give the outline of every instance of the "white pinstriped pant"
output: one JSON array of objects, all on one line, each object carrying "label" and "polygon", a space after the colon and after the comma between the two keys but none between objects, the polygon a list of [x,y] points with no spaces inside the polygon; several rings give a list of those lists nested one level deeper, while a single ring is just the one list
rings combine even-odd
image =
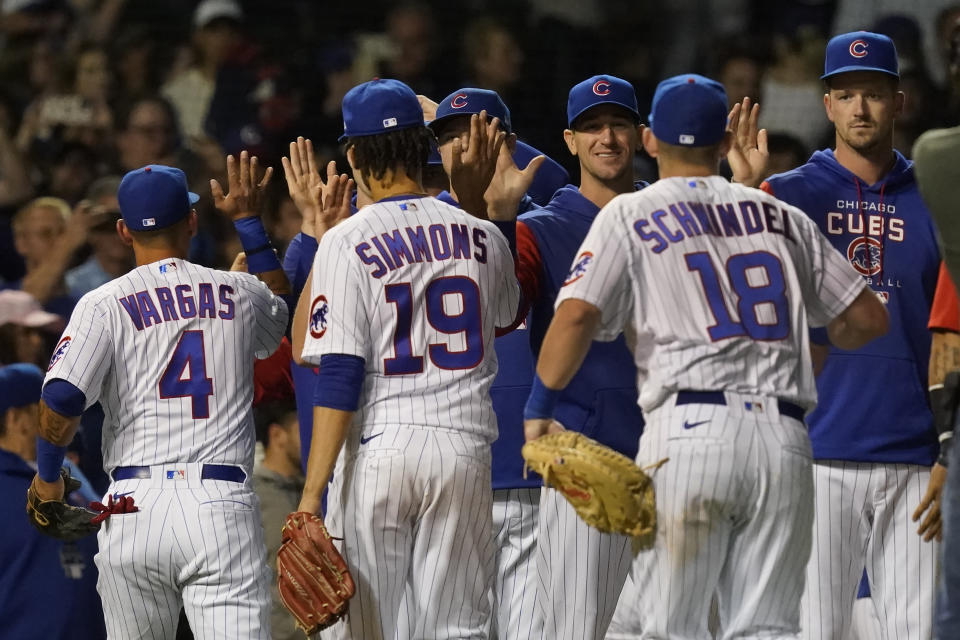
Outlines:
[{"label": "white pinstriped pant", "polygon": [[323,633],[323,637],[371,640],[442,639],[487,639],[490,627],[490,591],[492,587],[494,555],[489,443],[451,428],[368,427],[368,442],[342,454],[328,497],[328,527],[332,536],[343,536],[340,547],[357,587],[344,621]]},{"label": "white pinstriped pant", "polygon": [[915,465],[824,461],[814,464],[815,504],[813,551],[807,569],[807,585],[803,600],[803,637],[808,640],[840,640],[848,634],[852,616],[852,610],[863,569],[867,570],[873,603],[882,628],[881,640],[927,640],[931,637],[937,566],[938,542],[924,542],[916,533],[917,523],[911,522],[911,515],[925,492],[931,469]]},{"label": "white pinstriped pant", "polygon": [[630,537],[601,532],[585,523],[559,491],[545,487],[541,492],[537,552],[538,589],[536,609],[543,640],[587,640],[603,638],[610,623],[631,564]]},{"label": "white pinstriped pant", "polygon": [[496,561],[495,580],[492,594],[494,611],[491,638],[495,640],[527,640],[531,638],[540,638],[542,633],[542,620],[535,615],[537,587],[536,557],[540,496],[540,487],[493,490],[493,520],[495,535]]},{"label": "white pinstriped pant", "polygon": [[[258,499],[252,488],[249,470],[244,484],[219,480],[200,480],[200,463],[152,466],[150,479],[131,479],[112,482],[107,492],[131,495],[140,510],[136,513],[110,516],[98,532],[99,552],[94,559],[99,571],[97,589],[103,603],[108,637],[112,640],[173,640],[182,603],[196,640],[245,640],[254,638],[267,640],[271,638],[269,578]],[[167,480],[165,470],[186,472]]]},{"label": "white pinstriped pant", "polygon": [[775,398],[724,393],[728,405],[690,404],[675,407],[673,395],[659,408],[647,414],[637,460],[642,467],[669,457],[668,463],[653,473],[658,519],[654,548],[639,551],[631,573],[638,596],[630,609],[624,601],[620,605],[635,628],[624,630],[643,640],[699,640],[712,638],[707,622],[712,597],[716,594],[723,638],[796,638],[799,631],[799,605],[810,544],[813,497],[810,442],[804,424],[792,418],[779,415]]}]

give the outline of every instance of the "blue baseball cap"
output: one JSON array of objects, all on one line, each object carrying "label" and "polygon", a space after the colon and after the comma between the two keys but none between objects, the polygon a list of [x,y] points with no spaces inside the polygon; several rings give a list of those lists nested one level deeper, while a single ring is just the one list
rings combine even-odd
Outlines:
[{"label": "blue baseball cap", "polygon": [[612,104],[620,106],[631,112],[639,123],[640,117],[636,96],[633,86],[625,80],[609,75],[597,75],[581,82],[574,86],[569,92],[567,108],[568,126],[572,128],[574,120],[590,108],[603,104]]},{"label": "blue baseball cap", "polygon": [[0,415],[9,409],[21,407],[40,402],[44,376],[40,368],[33,364],[23,363],[18,363],[0,367]]},{"label": "blue baseball cap", "polygon": [[454,116],[478,114],[485,109],[488,116],[499,118],[503,129],[507,134],[512,131],[510,111],[501,98],[495,91],[477,88],[462,88],[445,97],[438,105],[434,120],[428,125],[436,132],[436,124]]},{"label": "blue baseball cap", "polygon": [[123,178],[118,189],[117,195],[123,219],[127,227],[133,231],[151,231],[168,227],[187,217],[193,206],[199,199],[198,195],[189,191],[184,172],[177,168],[161,165],[150,165],[128,172]]},{"label": "blue baseball cap", "polygon": [[349,137],[371,136],[423,125],[423,112],[416,95],[411,88],[402,82],[392,79],[376,79],[353,87],[343,98],[342,107],[344,123],[344,134],[337,139],[341,142]]},{"label": "blue baseball cap", "polygon": [[668,144],[690,147],[702,147],[719,143],[723,138],[727,125],[728,105],[726,91],[721,83],[697,74],[685,74],[666,79],[657,86],[652,102],[649,123],[656,138]]},{"label": "blue baseball cap", "polygon": [[827,43],[824,70],[821,80],[843,73],[858,71],[873,71],[887,74],[899,79],[899,68],[897,52],[893,40],[884,35],[865,31],[856,31],[835,36]]}]

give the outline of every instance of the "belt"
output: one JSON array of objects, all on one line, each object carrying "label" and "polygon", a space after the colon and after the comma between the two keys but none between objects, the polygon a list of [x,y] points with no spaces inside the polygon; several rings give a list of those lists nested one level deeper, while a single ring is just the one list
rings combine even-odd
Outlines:
[{"label": "belt", "polygon": [[[704,391],[682,390],[677,392],[675,405],[696,404],[726,405],[727,403],[724,393],[721,391]],[[800,406],[789,401],[777,398],[779,414],[804,422],[805,410]]]},{"label": "belt", "polygon": [[[201,480],[219,480],[242,483],[246,480],[246,473],[239,467],[230,465],[202,464]],[[115,468],[111,474],[114,481],[130,479],[146,479],[151,477],[151,466],[128,466]]]}]

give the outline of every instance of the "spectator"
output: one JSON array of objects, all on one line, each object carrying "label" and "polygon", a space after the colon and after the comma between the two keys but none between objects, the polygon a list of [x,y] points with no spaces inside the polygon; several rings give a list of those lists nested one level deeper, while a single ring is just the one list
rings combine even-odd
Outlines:
[{"label": "spectator", "polygon": [[29,363],[45,369],[57,339],[65,324],[64,317],[44,311],[38,302],[29,293],[13,290],[2,290],[0,294],[0,365],[19,363]]},{"label": "spectator", "polygon": [[63,145],[54,155],[46,185],[39,189],[41,193],[62,199],[72,206],[76,205],[83,197],[92,182],[96,179],[101,156],[92,148],[82,143],[72,142]]},{"label": "spectator", "polygon": [[761,92],[761,82],[764,71],[764,66],[760,56],[742,47],[728,46],[721,52],[715,76],[726,88],[730,110],[748,96],[755,104],[759,99]]},{"label": "spectator", "polygon": [[515,36],[504,24],[491,17],[482,17],[469,23],[463,35],[463,57],[466,61],[468,78],[464,86],[483,88],[497,92],[506,103],[511,104],[513,90],[522,78],[523,52]]},{"label": "spectator", "polygon": [[403,81],[421,94],[430,96],[441,95],[438,91],[440,84],[433,74],[442,65],[437,65],[435,56],[436,42],[436,28],[433,18],[433,13],[426,5],[415,3],[405,3],[395,8],[387,15],[387,34],[391,53],[382,64],[380,76],[393,78]]},{"label": "spectator", "polygon": [[68,295],[64,281],[64,275],[75,255],[85,245],[88,235],[89,213],[80,207],[73,215],[69,205],[59,198],[41,197],[30,202],[17,212],[12,221],[15,249],[23,257],[26,267],[26,273],[22,280],[9,284],[5,288],[21,289],[31,294],[49,311],[68,318],[77,299]]},{"label": "spectator", "polygon": [[116,194],[121,180],[119,176],[107,176],[96,181],[87,192],[86,199],[91,207],[91,216],[89,242],[92,248],[92,254],[83,264],[68,271],[65,278],[70,294],[77,298],[109,281],[126,273],[134,267],[134,257],[131,248],[125,244],[117,233],[116,222],[121,218]]},{"label": "spectator", "polygon": [[803,164],[809,156],[809,151],[800,140],[788,133],[775,132],[768,134],[768,145],[769,157],[767,170],[763,178],[764,180],[771,175],[787,172]]},{"label": "spectator", "polygon": [[276,559],[281,541],[281,529],[288,513],[297,511],[304,484],[304,479],[301,470],[300,439],[296,408],[291,401],[264,404],[255,410],[255,421],[258,439],[264,447],[263,461],[254,470],[254,488],[260,500],[268,563],[273,573],[271,626],[274,640],[291,640],[302,637],[292,617],[280,600],[276,577]]},{"label": "spectator", "polygon": [[189,67],[173,77],[165,84],[161,92],[176,109],[183,134],[188,137],[202,137],[206,135],[204,125],[216,85],[217,74],[221,67],[241,42],[240,26],[243,19],[243,10],[234,0],[203,0],[197,7],[193,15],[192,53],[193,61]]},{"label": "spectator", "polygon": [[30,364],[14,364],[0,368],[0,509],[0,519],[4,524],[4,534],[0,539],[0,638],[64,638],[90,640],[106,638],[101,603],[95,589],[97,572],[92,559],[98,547],[93,536],[74,543],[66,543],[41,534],[31,526],[23,511],[24,497],[35,472],[40,396],[43,379],[42,369]]}]

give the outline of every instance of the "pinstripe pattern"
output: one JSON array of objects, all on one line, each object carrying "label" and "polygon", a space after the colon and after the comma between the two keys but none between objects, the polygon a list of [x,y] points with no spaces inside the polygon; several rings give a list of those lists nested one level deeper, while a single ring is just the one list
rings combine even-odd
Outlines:
[{"label": "pinstripe pattern", "polygon": [[[357,422],[366,425],[397,426],[402,415],[404,424],[419,426],[441,426],[456,425],[491,441],[496,439],[496,418],[487,393],[496,373],[497,362],[494,347],[494,328],[510,326],[516,314],[520,295],[506,238],[490,223],[473,217],[463,211],[432,198],[412,198],[407,201],[384,201],[368,206],[323,236],[314,261],[313,299],[324,296],[329,304],[329,328],[319,337],[307,335],[302,357],[316,364],[322,354],[352,354],[366,359],[366,376]],[[466,350],[465,332],[451,334],[438,331],[428,320],[423,300],[426,287],[440,278],[455,276],[469,277],[478,285],[484,358],[470,369],[442,369],[428,356],[428,345],[446,345],[451,353]],[[429,230],[436,224],[449,233],[451,225],[464,226],[471,245],[467,258],[436,259],[432,248],[430,261],[422,258],[374,278],[375,267],[363,263],[357,249],[366,243],[366,255],[383,260],[375,245],[396,231],[410,247],[408,230]],[[386,300],[384,288],[392,284],[409,284],[413,302],[410,335],[412,354],[422,358],[422,372],[402,375],[386,375],[384,360],[396,356],[394,338],[398,322],[398,307]],[[450,294],[444,298],[446,311],[452,315],[463,312],[463,300]],[[480,236],[483,249],[473,239]]]},{"label": "pinstripe pattern", "polygon": [[493,578],[494,558],[489,445],[480,438],[451,429],[398,427],[356,448],[343,452],[329,495],[327,520],[332,536],[342,536],[341,549],[358,586],[344,622],[324,637],[377,639],[410,638],[488,638],[490,623],[490,593]]},{"label": "pinstripe pattern", "polygon": [[876,612],[876,607],[870,597],[856,599],[853,605],[851,613],[851,618],[850,633],[846,635],[846,640],[875,640],[883,637],[883,630]]},{"label": "pinstripe pattern", "polygon": [[[46,379],[65,379],[84,392],[88,406],[99,400],[104,410],[103,448],[105,469],[121,466],[151,466],[153,478],[112,483],[108,493],[132,491],[139,513],[111,517],[99,531],[98,584],[110,639],[173,638],[181,604],[185,609],[196,638],[270,638],[268,575],[258,501],[249,484],[254,452],[254,431],[250,410],[253,394],[252,360],[272,354],[282,338],[288,315],[287,306],[253,275],[212,270],[180,259],[168,259],[139,267],[82,297],[73,313],[60,344],[70,338],[69,348],[55,356]],[[200,333],[203,354],[192,351],[179,380],[207,377],[213,392],[197,405],[193,396],[164,397],[159,383],[188,331]],[[247,483],[199,480],[201,462],[239,465],[247,471]],[[174,471],[179,480],[164,480],[163,470]]]},{"label": "pinstripe pattern", "polygon": [[[53,364],[45,379],[61,378],[85,392],[87,407],[99,400],[104,410],[103,450],[105,468],[202,461],[252,466],[255,437],[250,409],[253,395],[252,360],[265,357],[274,352],[286,328],[287,306],[250,274],[218,271],[173,258],[139,267],[82,297],[63,334],[73,340],[64,356]],[[208,397],[209,418],[194,420],[191,397],[161,398],[157,386],[185,330],[202,330],[206,373],[212,381],[213,394]],[[197,308],[192,318],[161,321],[138,330],[120,300],[147,291],[159,317],[164,317],[155,290],[162,287],[172,292],[180,285],[189,286],[189,296],[196,307],[200,283],[212,284],[216,312],[213,318],[201,318]],[[233,320],[220,319],[217,314],[229,308],[219,302],[220,286],[232,287]]]},{"label": "pinstripe pattern", "polygon": [[869,575],[871,594],[882,628],[881,640],[923,640],[931,638],[938,546],[936,542],[925,543],[915,532],[916,524],[910,521],[911,511],[921,499],[930,478],[929,468],[913,465],[830,461],[814,463],[816,502],[814,522],[813,552],[807,570],[807,587],[803,598],[804,639],[830,639],[843,637],[849,632],[854,601],[864,565]]},{"label": "pinstripe pattern", "polygon": [[[693,181],[671,177],[635,193],[618,196],[602,209],[580,249],[594,254],[582,277],[560,289],[557,305],[569,297],[584,300],[603,310],[603,320],[596,339],[612,340],[628,325],[635,338],[641,406],[646,412],[660,404],[669,392],[681,389],[728,390],[782,397],[808,408],[815,405],[816,393],[809,351],[808,326],[824,326],[848,306],[866,285],[846,260],[828,241],[806,214],[758,190],[729,183],[717,176]],[[784,275],[790,331],[786,340],[757,341],[742,335],[712,342],[706,328],[716,323],[697,275],[687,266],[685,255],[705,251],[715,265],[725,265],[732,255],[766,250],[779,258]],[[703,233],[687,237],[656,254],[634,229],[636,221],[651,220],[652,214],[680,203],[701,202],[712,206],[750,202],[761,211],[768,204],[781,224],[788,218],[793,240],[771,232],[722,236]],[[739,300],[727,277],[722,277],[719,284],[725,300]],[[769,305],[757,306],[758,321],[771,322]],[[681,228],[673,218],[665,217],[668,227]]]},{"label": "pinstripe pattern", "polygon": [[542,637],[542,617],[535,615],[538,580],[536,566],[537,536],[541,490],[537,487],[493,490],[493,522],[495,534],[496,565],[492,607],[494,612],[491,638],[498,640],[523,640]]},{"label": "pinstripe pattern", "polygon": [[[649,415],[636,462],[645,466],[669,456],[670,461],[653,475],[657,498],[658,529],[653,549],[640,551],[634,563],[633,575],[640,598],[633,605],[630,631],[642,638],[710,638],[707,622],[712,594],[717,593],[721,627],[725,637],[795,638],[799,630],[799,602],[810,543],[813,496],[810,443],[802,422],[777,415],[775,400],[727,392],[727,406],[697,405],[672,406],[670,401]],[[746,410],[745,402],[760,403],[764,410]],[[708,421],[687,430],[683,424]]]},{"label": "pinstripe pattern", "polygon": [[[248,479],[244,484],[199,479],[200,464],[157,465],[151,479],[136,479],[113,482],[107,492],[132,494],[140,512],[110,517],[98,532],[99,554],[94,558],[99,571],[98,590],[102,599],[109,639],[125,640],[174,638],[181,605],[185,608],[195,638],[199,640],[255,638],[269,640],[269,581],[258,501]],[[184,480],[166,480],[164,470],[185,470]]]},{"label": "pinstripe pattern", "polygon": [[543,625],[543,639],[558,638],[573,640],[602,639],[609,625],[631,565],[630,537],[601,532],[587,525],[563,496],[557,490],[544,488],[541,492],[539,530],[537,545],[537,568],[539,584],[537,595],[537,613]]}]

